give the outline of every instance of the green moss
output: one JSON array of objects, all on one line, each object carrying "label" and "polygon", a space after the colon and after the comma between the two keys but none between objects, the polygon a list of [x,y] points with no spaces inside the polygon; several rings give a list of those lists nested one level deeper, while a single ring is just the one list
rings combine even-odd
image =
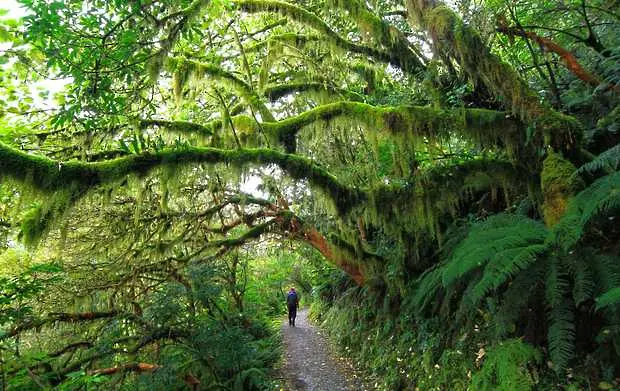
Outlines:
[{"label": "green moss", "polygon": [[541,187],[544,199],[543,206],[543,214],[546,225],[550,227],[556,224],[564,214],[570,200],[584,185],[582,179],[574,174],[576,170],[575,166],[564,158],[559,153],[550,152],[544,160],[541,176]]},{"label": "green moss", "polygon": [[24,243],[28,247],[32,247],[38,242],[45,232],[47,225],[48,215],[41,205],[42,204],[35,204],[26,212],[22,218],[21,229],[20,235]]},{"label": "green moss", "polygon": [[475,84],[482,83],[518,117],[532,124],[544,136],[534,141],[539,147],[545,143],[559,150],[569,150],[578,146],[582,139],[581,128],[574,118],[562,115],[544,106],[535,92],[522,80],[517,72],[490,51],[488,47],[478,33],[467,25],[448,7],[439,3],[410,1],[408,7],[412,18],[430,32],[436,48],[450,58],[454,58]]},{"label": "green moss", "polygon": [[268,97],[271,101],[275,101],[287,95],[298,92],[304,92],[308,91],[315,92],[327,92],[331,94],[338,94],[350,101],[359,102],[363,102],[366,97],[353,91],[350,91],[329,86],[323,83],[311,82],[299,82],[297,83],[290,83],[271,86],[267,86],[264,90],[264,95]]},{"label": "green moss", "polygon": [[211,136],[214,132],[215,124],[203,125],[188,121],[177,121],[155,120],[140,120],[139,124],[141,128],[156,127],[164,128],[171,132],[179,134],[189,134],[187,135],[199,134],[207,136]]},{"label": "green moss", "polygon": [[533,125],[536,131],[543,135],[545,145],[548,145],[558,151],[565,151],[572,150],[578,147],[583,142],[584,129],[583,125],[573,117],[549,110],[534,120]]},{"label": "green moss", "polygon": [[51,195],[41,203],[34,203],[22,216],[19,236],[27,248],[35,248],[39,243],[47,234],[52,226],[60,222],[69,208],[73,205],[74,201],[81,195],[79,188],[74,184]]},{"label": "green moss", "polygon": [[103,184],[120,180],[131,174],[144,175],[156,167],[173,164],[208,163],[206,164],[226,163],[238,166],[250,164],[277,164],[294,179],[307,179],[311,185],[326,192],[333,200],[343,213],[364,199],[363,192],[348,187],[342,184],[322,167],[308,159],[300,156],[287,154],[271,149],[246,149],[228,150],[190,147],[178,149],[169,149],[154,153],[146,153],[128,156],[104,162],[88,163],[74,161],[64,163],[38,156],[32,156],[16,150],[0,142],[0,174],[8,176],[25,183],[30,178],[28,183],[41,191],[52,192],[68,188],[73,189],[71,194],[81,194],[88,189]]},{"label": "green moss", "polygon": [[366,3],[358,0],[330,0],[330,5],[334,7],[346,10],[349,17],[355,21],[359,28],[363,39],[373,41],[377,46],[385,48],[390,57],[389,62],[403,69],[405,72],[416,73],[424,69],[424,66],[422,61],[423,57],[419,51],[409,43],[407,39],[403,33],[389,23],[377,16],[367,7]]},{"label": "green moss", "polygon": [[182,89],[191,77],[197,80],[201,80],[207,76],[217,79],[222,82],[227,83],[233,88],[242,96],[249,106],[254,107],[261,115],[264,121],[275,121],[274,117],[251,86],[231,73],[215,65],[186,59],[178,57],[167,59],[167,66],[174,72],[175,78],[174,82],[175,96],[182,95]]},{"label": "green moss", "polygon": [[[350,52],[372,57],[380,61],[391,63],[412,73],[421,71],[423,67],[420,61],[416,58],[412,56],[404,57],[398,54],[402,53],[392,53],[389,51],[376,49],[376,48],[359,44],[346,40],[329,27],[323,20],[313,13],[305,9],[287,2],[263,0],[242,0],[234,2],[244,11],[252,13],[259,12],[276,12],[309,26],[319,32],[322,40],[326,40],[336,47],[343,49]],[[403,62],[403,57],[409,60]],[[412,53],[410,49],[408,53]]]}]

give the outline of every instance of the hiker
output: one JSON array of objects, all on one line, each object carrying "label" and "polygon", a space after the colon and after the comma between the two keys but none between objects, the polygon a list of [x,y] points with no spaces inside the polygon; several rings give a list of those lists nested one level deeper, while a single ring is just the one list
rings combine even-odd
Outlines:
[{"label": "hiker", "polygon": [[287,300],[286,298],[288,310],[289,326],[295,326],[295,320],[296,316],[297,308],[299,304],[299,297],[294,287],[291,287],[287,295]]}]

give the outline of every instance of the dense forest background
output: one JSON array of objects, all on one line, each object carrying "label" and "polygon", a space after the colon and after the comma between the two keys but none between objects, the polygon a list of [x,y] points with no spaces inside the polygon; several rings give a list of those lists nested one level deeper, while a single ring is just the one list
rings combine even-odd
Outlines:
[{"label": "dense forest background", "polygon": [[3,390],[152,389],[258,390],[275,388],[272,371],[280,359],[278,331],[286,289],[293,284],[340,349],[360,365],[375,388],[389,390],[436,390],[618,389],[620,385],[620,121],[620,3],[615,0],[458,0],[450,3],[432,0],[19,0],[27,14],[18,20],[0,15],[0,381]]}]

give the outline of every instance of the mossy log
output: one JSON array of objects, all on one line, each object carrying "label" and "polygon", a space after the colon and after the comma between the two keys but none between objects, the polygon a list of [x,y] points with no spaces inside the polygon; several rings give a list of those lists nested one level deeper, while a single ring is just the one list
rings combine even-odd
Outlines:
[{"label": "mossy log", "polygon": [[566,212],[569,203],[576,193],[582,189],[585,185],[583,181],[579,176],[575,175],[576,167],[557,153],[550,152],[544,160],[541,176],[541,189],[543,194],[544,200],[542,207],[545,224],[549,227],[553,227],[561,218]]}]

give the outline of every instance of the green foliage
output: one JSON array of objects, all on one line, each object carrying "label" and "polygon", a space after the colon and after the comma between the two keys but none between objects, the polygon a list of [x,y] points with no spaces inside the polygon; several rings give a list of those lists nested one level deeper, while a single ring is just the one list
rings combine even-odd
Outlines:
[{"label": "green foliage", "polygon": [[597,305],[597,309],[605,308],[605,307],[618,305],[620,302],[620,287],[615,287],[596,298]]},{"label": "green foliage", "polygon": [[48,286],[61,280],[59,274],[63,269],[56,264],[48,263],[50,264],[40,264],[29,267],[22,272],[13,276],[0,276],[0,325],[4,325],[13,323],[17,323],[33,314],[34,310],[33,303],[36,298],[45,291]]},{"label": "green foliage", "polygon": [[[617,290],[620,285],[617,215],[620,204],[618,166],[618,21],[613,6],[601,1],[517,3],[492,0],[483,2],[318,0],[300,2],[259,0],[59,1],[18,0],[28,10],[23,20],[0,19],[0,256],[2,260],[2,370],[14,388],[107,389],[266,389],[280,349],[274,321],[282,312],[283,288],[294,283],[339,344],[369,371],[371,379],[384,389],[514,389],[568,386],[564,373],[616,387],[618,332]],[[47,279],[48,271],[23,272],[33,261],[62,263],[63,280]],[[583,82],[574,65],[602,83]],[[311,246],[343,270],[329,268]],[[22,258],[22,242],[31,254]]]},{"label": "green foliage", "polygon": [[530,369],[533,365],[540,363],[542,359],[542,354],[534,347],[518,339],[506,340],[487,349],[481,369],[473,374],[472,379],[472,388],[479,390],[529,390],[536,389],[537,379]]},{"label": "green foliage", "polygon": [[591,161],[585,164],[578,169],[576,173],[594,173],[598,171],[618,171],[620,168],[620,144],[616,144],[616,145],[605,151],[601,153],[597,156]]},{"label": "green foliage", "polygon": [[474,269],[482,267],[488,264],[493,266],[487,268],[487,273],[496,277],[489,276],[490,281],[481,282],[479,289],[481,293],[499,285],[510,276],[523,269],[536,259],[532,257],[543,249],[540,245],[544,240],[547,232],[544,226],[540,223],[523,216],[503,214],[497,214],[471,228],[467,238],[460,243],[451,256],[449,263],[445,266],[442,277],[443,284],[446,286],[465,276]]},{"label": "green foliage", "polygon": [[567,251],[580,241],[586,231],[588,224],[597,217],[604,216],[613,213],[620,208],[620,173],[616,172],[605,176],[597,180],[581,192],[576,195],[569,203],[565,214],[554,228],[548,240]]}]

